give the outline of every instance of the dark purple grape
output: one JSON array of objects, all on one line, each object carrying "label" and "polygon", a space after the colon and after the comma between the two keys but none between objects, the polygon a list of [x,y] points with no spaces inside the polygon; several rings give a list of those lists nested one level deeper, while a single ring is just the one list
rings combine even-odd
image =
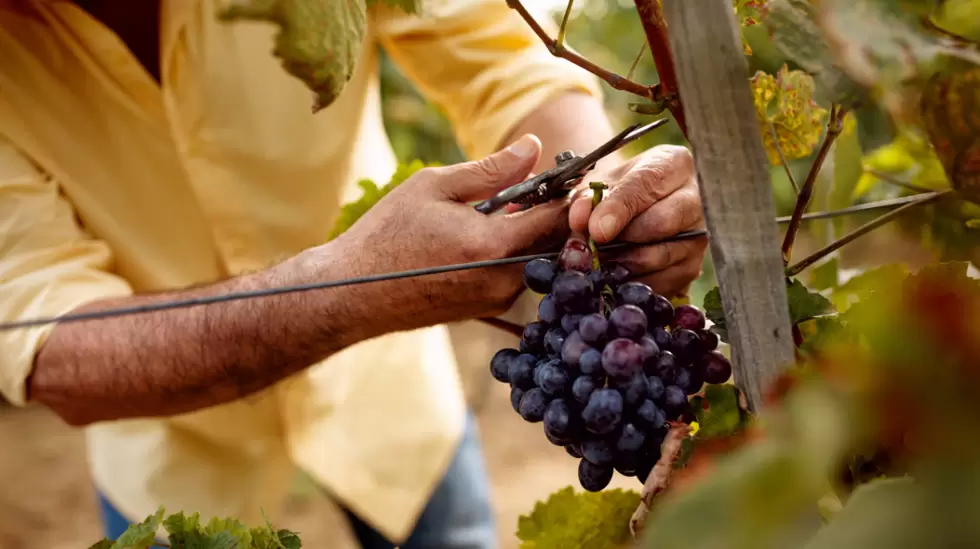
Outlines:
[{"label": "dark purple grape", "polygon": [[647,376],[648,397],[656,403],[662,403],[663,401],[665,390],[665,386],[662,380],[656,376]]},{"label": "dark purple grape", "polygon": [[568,240],[563,247],[559,255],[558,262],[561,269],[565,271],[577,271],[582,273],[586,273],[590,271],[592,267],[592,254],[586,242],[576,238]]},{"label": "dark purple grape", "polygon": [[717,334],[709,329],[700,331],[699,335],[702,341],[702,348],[704,352],[712,351],[718,348],[719,338]]},{"label": "dark purple grape", "polygon": [[667,412],[673,413],[683,408],[686,403],[687,405],[687,395],[681,388],[674,385],[670,385],[665,388],[665,407]]},{"label": "dark purple grape", "polygon": [[712,384],[721,384],[726,382],[732,375],[732,367],[730,361],[720,351],[710,351],[702,356],[698,362],[697,367],[697,372],[705,383]]},{"label": "dark purple grape", "polygon": [[546,294],[551,291],[552,283],[558,272],[558,265],[553,261],[547,259],[539,258],[531,261],[526,264],[523,271],[523,275],[524,285],[532,291],[542,294]]},{"label": "dark purple grape", "polygon": [[651,299],[647,307],[644,309],[648,316],[648,321],[650,326],[666,327],[672,322],[675,312],[670,300],[663,296],[655,294]]},{"label": "dark purple grape", "polygon": [[550,355],[556,356],[560,354],[565,341],[566,333],[558,327],[549,330],[545,333],[544,340],[544,350]]},{"label": "dark purple grape", "polygon": [[614,460],[614,469],[622,475],[629,477],[635,476],[640,459],[639,453],[635,452],[618,452]]},{"label": "dark purple grape", "polygon": [[684,328],[695,331],[699,331],[705,328],[706,319],[702,311],[695,306],[691,305],[681,305],[674,310],[674,317],[671,325],[671,329]]},{"label": "dark purple grape", "polygon": [[520,413],[520,409],[519,408],[521,399],[526,391],[517,387],[512,387],[510,395],[511,401],[512,406],[515,412]]},{"label": "dark purple grape", "polygon": [[623,411],[623,400],[621,394],[613,388],[598,388],[592,392],[588,402],[582,412],[582,419],[584,420],[586,429],[593,433],[600,435],[608,434],[615,430],[621,420]]},{"label": "dark purple grape", "polygon": [[691,330],[683,328],[679,328],[671,331],[671,351],[678,357],[687,362],[698,356],[702,353],[701,344],[701,340],[697,333]]},{"label": "dark purple grape", "polygon": [[552,433],[547,430],[544,431],[545,436],[553,445],[563,447],[572,442],[570,438],[566,437],[559,436]]},{"label": "dark purple grape", "polygon": [[648,285],[640,282],[625,282],[616,288],[616,296],[619,302],[623,304],[631,304],[643,308],[648,304],[654,293]]},{"label": "dark purple grape", "polygon": [[637,467],[635,475],[640,482],[645,484],[649,475],[653,468],[656,463],[656,460],[650,461],[641,458],[640,463]]},{"label": "dark purple grape", "polygon": [[648,385],[647,380],[642,371],[637,371],[621,388],[624,400],[624,405],[629,408],[634,408],[640,404],[648,395]]},{"label": "dark purple grape", "polygon": [[552,325],[559,322],[562,314],[561,310],[555,301],[553,295],[549,294],[543,297],[538,306],[538,317],[539,321]]},{"label": "dark purple grape", "polygon": [[563,395],[570,387],[572,379],[567,369],[563,368],[558,359],[552,359],[539,365],[535,373],[535,382],[542,390],[546,394],[553,397]]},{"label": "dark purple grape", "polygon": [[632,340],[624,338],[618,338],[609,342],[602,351],[602,364],[605,372],[614,377],[628,378],[638,371],[642,370],[643,356],[643,349]]},{"label": "dark purple grape", "polygon": [[695,368],[696,369],[685,369],[684,371],[688,373],[688,377],[687,384],[684,388],[687,395],[694,395],[700,391],[704,383],[701,377],[699,370]]},{"label": "dark purple grape", "polygon": [[592,283],[594,288],[599,289],[606,285],[605,276],[603,272],[591,270],[587,273],[587,277]]},{"label": "dark purple grape", "polygon": [[594,313],[581,317],[578,328],[583,340],[591,344],[602,344],[607,340],[608,336],[609,322],[604,315],[598,313]]},{"label": "dark purple grape", "polygon": [[668,350],[671,344],[671,333],[664,328],[658,326],[650,328],[649,329],[650,334],[661,350]]},{"label": "dark purple grape", "polygon": [[609,322],[613,332],[617,337],[628,338],[638,342],[645,335],[647,328],[647,319],[645,313],[638,307],[634,305],[626,304],[617,307],[610,313]]},{"label": "dark purple grape", "polygon": [[576,444],[569,444],[564,447],[569,455],[577,459],[581,459],[582,455],[578,449]]},{"label": "dark purple grape", "polygon": [[587,404],[592,393],[598,386],[595,379],[591,376],[583,375],[575,379],[572,385],[571,392],[575,400],[582,404]]},{"label": "dark purple grape", "polygon": [[492,377],[500,382],[509,383],[509,373],[511,361],[519,355],[519,351],[512,349],[500,349],[492,358],[490,364],[490,369]]},{"label": "dark purple grape", "polygon": [[561,358],[563,363],[570,368],[578,370],[582,353],[591,348],[582,338],[578,331],[574,331],[567,336],[561,350]]},{"label": "dark purple grape", "polygon": [[572,333],[578,329],[580,320],[584,315],[579,314],[569,313],[565,315],[561,318],[561,326],[563,330],[567,333]]},{"label": "dark purple grape", "polygon": [[603,374],[602,363],[602,353],[597,349],[590,347],[580,354],[579,363],[579,369],[583,374],[594,377]]},{"label": "dark purple grape", "polygon": [[568,403],[563,398],[556,398],[550,402],[544,414],[543,418],[544,428],[546,432],[558,438],[563,439],[570,437],[573,433],[574,428],[572,410]]},{"label": "dark purple grape", "polygon": [[607,440],[603,438],[590,438],[583,441],[580,445],[580,450],[584,459],[596,465],[607,465],[613,462],[615,455],[615,447]]},{"label": "dark purple grape", "polygon": [[594,289],[594,287],[585,274],[575,271],[565,271],[558,274],[555,279],[553,285],[552,294],[557,304],[567,310],[577,305],[575,304],[589,303]]},{"label": "dark purple grape", "polygon": [[525,390],[531,389],[534,386],[533,375],[534,370],[537,363],[537,359],[534,355],[523,353],[512,359],[508,375],[508,380],[513,387],[518,387]]},{"label": "dark purple grape", "polygon": [[613,468],[609,465],[601,466],[596,465],[582,458],[579,465],[578,472],[579,482],[583,489],[592,492],[598,492],[607,487],[611,480],[614,472]]},{"label": "dark purple grape", "polygon": [[604,270],[604,278],[609,285],[618,286],[628,282],[630,275],[630,271],[624,266],[620,264],[614,264],[607,266]]},{"label": "dark purple grape", "polygon": [[662,413],[653,401],[649,399],[646,399],[637,407],[635,415],[638,421],[644,424],[659,427],[663,422],[657,423]]},{"label": "dark purple grape", "polygon": [[650,370],[647,374],[654,374],[653,370],[660,355],[660,348],[651,335],[644,335],[639,341],[643,354],[643,360],[644,368]]},{"label": "dark purple grape", "polygon": [[645,441],[645,436],[642,430],[631,423],[627,423],[623,425],[616,443],[616,449],[623,452],[627,452],[638,451],[643,445]]},{"label": "dark purple grape", "polygon": [[676,378],[679,367],[678,361],[675,355],[669,351],[662,351],[656,365],[656,374],[665,384],[671,384]]},{"label": "dark purple grape", "polygon": [[541,422],[549,402],[547,395],[539,388],[534,388],[527,390],[520,400],[519,407],[519,413],[526,422],[533,423]]},{"label": "dark purple grape", "polygon": [[540,353],[543,349],[543,338],[548,328],[546,324],[542,322],[533,322],[525,326],[521,341],[521,351],[525,353]]},{"label": "dark purple grape", "polygon": [[692,378],[690,370],[682,368],[678,370],[678,372],[673,384],[678,387],[685,391],[685,394],[690,394],[688,391],[689,387],[692,383]]}]

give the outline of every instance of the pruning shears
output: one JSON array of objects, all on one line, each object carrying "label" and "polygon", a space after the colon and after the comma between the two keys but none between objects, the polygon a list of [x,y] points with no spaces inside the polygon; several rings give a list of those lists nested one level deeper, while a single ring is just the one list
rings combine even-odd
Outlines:
[{"label": "pruning shears", "polygon": [[594,169],[597,161],[653,130],[667,123],[668,118],[657,120],[645,125],[635,124],[627,128],[585,156],[577,156],[570,149],[555,156],[555,167],[522,182],[501,191],[494,196],[476,205],[476,210],[485,214],[494,213],[508,204],[521,204],[528,207],[544,203],[567,194],[581,179],[585,174]]}]

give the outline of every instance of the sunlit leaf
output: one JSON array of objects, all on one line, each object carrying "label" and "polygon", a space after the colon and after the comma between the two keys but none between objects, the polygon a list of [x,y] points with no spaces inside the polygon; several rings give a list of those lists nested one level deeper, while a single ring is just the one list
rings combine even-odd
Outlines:
[{"label": "sunlit leaf", "polygon": [[[781,163],[777,145],[787,160],[809,156],[818,143],[828,111],[822,108],[812,99],[814,88],[813,78],[802,71],[791,71],[785,64],[776,76],[758,71],[751,81],[755,108],[767,154],[771,163],[777,165]],[[770,126],[775,130],[776,139],[773,138]]]},{"label": "sunlit leaf", "polygon": [[600,492],[574,492],[572,487],[568,486],[550,495],[547,500],[537,502],[530,514],[519,517],[516,536],[521,540],[521,549],[557,549],[568,548],[591,549],[605,549],[615,547],[630,539],[629,521],[640,502],[639,492],[611,489]]},{"label": "sunlit leaf", "polygon": [[980,198],[980,117],[976,112],[980,103],[980,66],[960,71],[935,75],[926,85],[921,98],[922,117],[934,149],[942,164],[953,188]]}]

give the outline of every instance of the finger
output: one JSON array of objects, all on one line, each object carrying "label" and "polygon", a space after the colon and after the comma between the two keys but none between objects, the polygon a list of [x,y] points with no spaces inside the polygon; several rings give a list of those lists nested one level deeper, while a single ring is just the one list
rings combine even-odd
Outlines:
[{"label": "finger", "polygon": [[653,205],[631,221],[627,225],[618,236],[618,240],[631,242],[644,243],[659,241],[685,231],[704,228],[703,213],[699,190],[693,178],[688,183]]},{"label": "finger", "polygon": [[437,182],[439,191],[448,199],[460,202],[469,202],[488,198],[503,189],[523,181],[531,172],[541,154],[541,144],[536,136],[528,134],[505,148],[489,155],[480,160],[465,162],[442,168],[435,168],[433,181]]},{"label": "finger", "polygon": [[627,268],[634,277],[643,277],[650,274],[663,271],[689,260],[693,257],[699,264],[707,245],[707,238],[702,236],[697,238],[663,243],[634,249],[610,256],[609,260],[622,265]]},{"label": "finger", "polygon": [[558,199],[522,211],[497,217],[493,233],[503,241],[506,255],[513,255],[519,252],[532,252],[556,248],[569,236],[568,217],[568,200]]},{"label": "finger", "polygon": [[590,216],[592,212],[592,196],[588,193],[580,193],[584,195],[573,199],[569,212],[569,224],[572,231],[583,233],[588,230]]},{"label": "finger", "polygon": [[693,256],[664,270],[643,277],[639,280],[648,285],[658,294],[671,297],[684,294],[691,283],[699,277],[701,273],[702,262],[700,257]]},{"label": "finger", "polygon": [[608,190],[602,202],[596,207],[589,220],[589,232],[597,242],[605,243],[615,239],[630,222],[655,203],[665,198],[685,184],[694,175],[694,166],[691,154],[685,147],[663,145],[651,150],[649,154],[618,182]]}]

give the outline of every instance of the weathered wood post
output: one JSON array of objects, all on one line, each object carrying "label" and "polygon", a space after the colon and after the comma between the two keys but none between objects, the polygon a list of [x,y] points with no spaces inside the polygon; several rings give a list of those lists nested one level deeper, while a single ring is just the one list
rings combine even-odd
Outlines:
[{"label": "weathered wood post", "polygon": [[730,0],[661,0],[690,142],[697,167],[707,226],[710,232],[710,250],[717,273],[725,316],[731,338],[734,380],[746,394],[753,409],[758,408],[766,384],[794,361],[794,352],[780,248],[768,163],[756,118],[739,29]]}]

